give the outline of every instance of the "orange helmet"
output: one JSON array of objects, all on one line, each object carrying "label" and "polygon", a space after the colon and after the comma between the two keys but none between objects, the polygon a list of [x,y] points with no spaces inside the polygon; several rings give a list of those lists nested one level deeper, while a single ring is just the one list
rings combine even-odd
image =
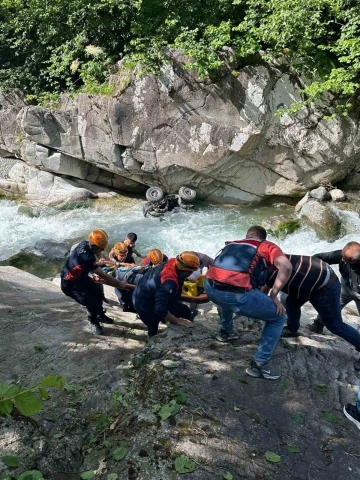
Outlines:
[{"label": "orange helmet", "polygon": [[106,232],[102,229],[94,229],[88,236],[88,240],[93,244],[102,249],[102,250],[106,248],[108,244],[108,236]]},{"label": "orange helmet", "polygon": [[148,257],[150,261],[153,265],[157,265],[163,262],[163,254],[160,249],[151,249],[148,254]]},{"label": "orange helmet", "polygon": [[188,271],[195,271],[199,268],[200,264],[199,258],[198,257],[194,252],[190,251],[185,251],[181,253],[176,257],[176,266],[179,270]]},{"label": "orange helmet", "polygon": [[120,256],[128,253],[127,245],[125,243],[119,242],[114,245],[113,250],[115,254],[115,255]]}]

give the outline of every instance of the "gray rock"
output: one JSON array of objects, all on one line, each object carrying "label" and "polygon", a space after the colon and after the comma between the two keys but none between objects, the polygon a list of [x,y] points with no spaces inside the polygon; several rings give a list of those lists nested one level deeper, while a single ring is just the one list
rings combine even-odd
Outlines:
[{"label": "gray rock", "polygon": [[303,198],[296,204],[295,208],[295,212],[296,212],[300,211],[303,206],[309,201],[310,197],[310,193],[308,191]]},{"label": "gray rock", "polygon": [[338,189],[334,189],[330,191],[330,193],[331,199],[335,202],[341,202],[346,201],[347,198],[345,193],[342,190]]},{"label": "gray rock", "polygon": [[275,216],[268,219],[262,222],[261,224],[267,231],[271,235],[277,238],[285,238],[289,234],[291,234],[300,228],[300,222],[299,218],[294,215],[281,215],[279,216]]},{"label": "gray rock", "polygon": [[328,191],[325,187],[321,186],[317,188],[310,191],[310,197],[320,201],[325,201],[330,199],[330,196]]},{"label": "gray rock", "polygon": [[[193,72],[184,71],[182,67],[183,57],[174,53],[173,65],[168,65],[158,78],[150,75],[139,77],[134,76],[121,94],[108,97],[80,94],[76,98],[64,100],[62,112],[52,112],[44,108],[25,106],[22,97],[0,97],[2,130],[0,137],[0,148],[18,156],[21,151],[35,162],[42,162],[40,168],[84,179],[122,190],[140,192],[140,185],[158,185],[174,193],[184,184],[191,183],[197,190],[198,198],[223,203],[236,203],[243,204],[260,201],[267,196],[299,197],[315,186],[326,182],[338,182],[353,175],[359,156],[360,132],[358,119],[350,116],[326,121],[321,120],[321,112],[314,109],[280,117],[274,115],[279,106],[284,107],[302,99],[297,84],[286,74],[264,66],[242,68],[233,73],[235,66],[223,71],[223,77],[216,82],[201,82]],[[30,151],[27,142],[34,142],[42,148]],[[103,174],[104,170],[115,176],[110,178]],[[114,74],[111,81],[117,83]]]},{"label": "gray rock", "polygon": [[301,222],[313,228],[319,238],[329,241],[333,241],[340,237],[341,223],[339,218],[335,212],[328,206],[320,203],[312,199],[303,206],[300,213]]}]

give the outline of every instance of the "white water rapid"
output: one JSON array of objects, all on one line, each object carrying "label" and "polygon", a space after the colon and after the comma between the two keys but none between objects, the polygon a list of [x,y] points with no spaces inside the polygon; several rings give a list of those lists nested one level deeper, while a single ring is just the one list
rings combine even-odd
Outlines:
[{"label": "white water rapid", "polygon": [[[223,246],[225,241],[243,238],[248,227],[274,215],[291,213],[294,208],[281,205],[277,207],[251,207],[199,206],[191,213],[172,214],[161,221],[156,218],[144,218],[142,214],[142,201],[133,206],[121,209],[111,204],[100,211],[93,208],[84,208],[53,213],[45,209],[37,219],[17,214],[18,204],[14,201],[0,200],[0,260],[4,260],[25,247],[34,245],[37,240],[44,239],[63,241],[85,238],[88,232],[95,227],[103,228],[109,233],[111,247],[115,242],[122,241],[128,232],[132,231],[138,234],[137,249],[144,254],[151,248],[159,248],[170,257],[186,249],[203,252],[213,256]],[[286,253],[297,253],[308,254],[342,248],[345,243],[351,240],[360,241],[360,217],[356,212],[340,212],[345,221],[347,234],[333,243],[319,240],[312,230],[302,229],[289,236],[284,241],[272,239],[281,246]]]}]

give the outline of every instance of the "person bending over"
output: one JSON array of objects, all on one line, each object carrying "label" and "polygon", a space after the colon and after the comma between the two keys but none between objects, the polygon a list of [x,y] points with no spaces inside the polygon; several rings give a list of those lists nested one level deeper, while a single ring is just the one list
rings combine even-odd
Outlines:
[{"label": "person bending over", "polygon": [[[317,257],[331,265],[338,265],[341,276],[341,294],[340,298],[341,308],[343,308],[353,300],[355,303],[360,316],[360,244],[357,242],[350,242],[345,245],[343,249],[334,251],[314,254],[314,257]],[[324,323],[319,315],[315,320],[313,324],[308,327],[310,331],[317,333],[322,333],[324,327]]]},{"label": "person bending over", "polygon": [[103,329],[100,323],[107,323],[112,324],[113,320],[106,315],[103,306],[103,292],[102,285],[97,283],[89,277],[89,273],[92,272],[99,277],[102,283],[119,288],[126,288],[126,283],[118,280],[107,274],[98,266],[96,257],[105,249],[108,244],[108,235],[103,229],[95,229],[88,235],[88,241],[81,241],[72,252],[66,262],[61,272],[61,288],[64,294],[72,298],[82,305],[86,307],[91,328],[93,332],[99,335],[104,335]]},{"label": "person bending over", "polygon": [[182,287],[184,281],[190,274],[198,269],[199,265],[199,258],[192,252],[184,251],[175,258],[171,258],[165,263],[152,268],[139,280],[136,286],[133,297],[133,301],[135,309],[143,323],[147,326],[149,338],[157,334],[158,328],[160,322],[168,322],[189,327],[193,327],[193,323],[189,321],[190,315],[190,310],[188,306],[180,303]]},{"label": "person bending over", "polygon": [[[359,332],[349,325],[344,322],[341,315],[340,296],[340,283],[336,275],[328,264],[324,262],[318,257],[295,255],[286,255],[293,267],[292,273],[288,281],[281,290],[288,295],[283,297],[283,302],[285,306],[287,315],[287,324],[283,336],[297,336],[300,325],[301,309],[302,305],[309,301],[322,318],[325,325],[332,333],[341,337],[355,347],[357,351],[360,351],[360,336]],[[266,283],[271,287],[278,273],[274,271]]]},{"label": "person bending over", "polygon": [[144,266],[155,266],[168,261],[168,256],[162,253],[160,249],[151,249],[148,253],[148,255],[142,260],[141,265]]},{"label": "person bending over", "polygon": [[[221,329],[217,339],[222,342],[230,342],[239,338],[233,331],[233,313],[262,320],[265,322],[258,349],[246,372],[249,376],[275,380],[281,376],[281,372],[269,363],[272,354],[279,340],[285,320],[284,308],[277,298],[278,293],[289,279],[292,269],[292,265],[277,245],[266,240],[267,234],[266,230],[260,226],[253,226],[247,231],[246,239],[226,243],[225,247],[221,250],[208,270],[205,283],[205,290],[210,300],[218,306],[220,311]],[[270,297],[259,290],[266,278],[266,268],[272,265],[279,270]]]}]

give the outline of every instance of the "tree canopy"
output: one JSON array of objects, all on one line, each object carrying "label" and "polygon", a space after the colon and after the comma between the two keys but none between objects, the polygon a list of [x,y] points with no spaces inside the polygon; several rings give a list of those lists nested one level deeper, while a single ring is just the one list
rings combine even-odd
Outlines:
[{"label": "tree canopy", "polygon": [[289,72],[303,75],[311,81],[305,89],[307,103],[312,101],[328,91],[346,99],[342,113],[348,109],[360,83],[360,5],[358,0],[92,0],[0,0],[0,86],[5,87],[20,87],[30,94],[57,93],[66,90],[88,89],[104,86],[116,62],[124,58],[133,64],[140,63],[143,69],[156,73],[161,65],[169,60],[169,51],[177,50],[189,57],[192,69],[198,72],[201,77],[214,77],[224,63],[224,47],[230,47],[233,57],[245,64],[258,51],[267,60],[282,58]]}]

